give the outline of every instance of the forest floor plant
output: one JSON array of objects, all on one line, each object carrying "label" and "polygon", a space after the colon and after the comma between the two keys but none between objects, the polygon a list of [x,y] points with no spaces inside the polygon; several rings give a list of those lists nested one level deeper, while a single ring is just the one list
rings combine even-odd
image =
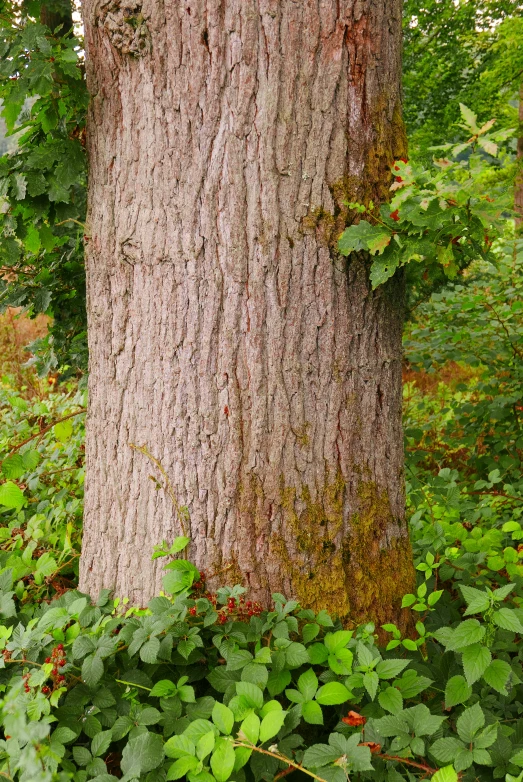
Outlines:
[{"label": "forest floor plant", "polygon": [[435,782],[523,780],[523,678],[520,634],[523,630],[523,482],[521,478],[521,358],[523,354],[521,278],[523,247],[521,242],[496,249],[497,268],[483,262],[472,265],[455,283],[419,306],[416,320],[408,327],[405,410],[410,522],[419,581],[415,594],[404,596],[404,606],[415,613],[415,637],[403,637],[393,624],[384,625],[390,642],[379,648],[373,625],[345,628],[325,612],[316,614],[276,593],[273,606],[254,605],[241,585],[208,591],[205,576],[183,557],[188,538],[158,545],[151,554],[167,561],[163,592],[143,610],[103,593],[94,601],[75,590],[80,534],[83,469],[82,446],[84,395],[73,387],[41,389],[40,396],[17,386],[16,374],[4,375],[0,388],[2,415],[0,438],[3,478],[0,490],[0,667],[1,710],[0,777],[22,782],[142,780],[208,782],[275,780],[288,776],[338,782],[354,777],[385,782],[433,778]]}]

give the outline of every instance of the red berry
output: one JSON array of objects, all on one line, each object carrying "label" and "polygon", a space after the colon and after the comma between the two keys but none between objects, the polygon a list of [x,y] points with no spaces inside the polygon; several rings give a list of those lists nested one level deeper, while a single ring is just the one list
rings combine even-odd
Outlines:
[{"label": "red berry", "polygon": [[45,659],[45,663],[49,663],[51,662],[51,658],[50,657],[46,657]]},{"label": "red berry", "polygon": [[42,689],[42,693],[47,694],[50,692],[50,688],[46,686],[45,685]]},{"label": "red berry", "polygon": [[67,660],[63,659],[59,661],[58,665],[61,667],[64,667],[62,666],[66,665],[66,661]]},{"label": "red berry", "polygon": [[196,616],[197,612],[197,611],[196,607],[192,607],[189,609],[189,613],[193,616]]},{"label": "red berry", "polygon": [[399,221],[400,217],[399,216],[399,210],[397,209],[390,213],[390,218],[391,218],[395,221]]}]

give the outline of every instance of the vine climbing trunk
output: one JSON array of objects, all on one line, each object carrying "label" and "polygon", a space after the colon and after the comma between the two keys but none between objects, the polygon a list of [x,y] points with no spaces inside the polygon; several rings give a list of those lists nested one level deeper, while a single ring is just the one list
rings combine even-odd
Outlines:
[{"label": "vine climbing trunk", "polygon": [[401,273],[377,291],[370,290],[366,257],[341,258],[336,251],[337,238],[350,217],[348,201],[387,198],[391,162],[406,152],[400,105],[401,0],[143,0],[84,0],[88,87],[92,96],[88,127],[90,170],[87,260],[90,362],[85,525],[80,587],[92,593],[106,586],[142,605],[161,587],[161,560],[151,561],[152,546],[181,533],[178,506],[187,507],[191,558],[218,582],[241,582],[265,605],[275,590],[296,598],[305,606],[328,609],[348,620],[401,621],[400,598],[413,584],[413,568],[404,513],[403,460],[401,417],[401,343],[404,285]]}]

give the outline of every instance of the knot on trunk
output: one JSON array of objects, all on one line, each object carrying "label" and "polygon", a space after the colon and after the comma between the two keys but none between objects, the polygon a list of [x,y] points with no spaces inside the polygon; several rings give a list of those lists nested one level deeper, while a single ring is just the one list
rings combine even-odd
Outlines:
[{"label": "knot on trunk", "polygon": [[98,25],[106,31],[112,45],[123,53],[139,57],[148,54],[151,49],[151,39],[147,23],[142,13],[142,3],[138,0],[108,0],[100,4],[98,12]]}]

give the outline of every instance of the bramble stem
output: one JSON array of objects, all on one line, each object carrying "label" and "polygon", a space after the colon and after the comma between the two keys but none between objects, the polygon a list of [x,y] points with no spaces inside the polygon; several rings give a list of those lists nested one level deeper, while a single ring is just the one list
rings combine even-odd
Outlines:
[{"label": "bramble stem", "polygon": [[[294,769],[299,770],[305,774],[320,782],[327,782],[324,778],[320,777],[286,757],[274,752],[246,743],[234,741],[234,746],[247,748],[260,753],[274,758],[282,762],[286,763]],[[286,773],[290,773],[288,770]]]}]

